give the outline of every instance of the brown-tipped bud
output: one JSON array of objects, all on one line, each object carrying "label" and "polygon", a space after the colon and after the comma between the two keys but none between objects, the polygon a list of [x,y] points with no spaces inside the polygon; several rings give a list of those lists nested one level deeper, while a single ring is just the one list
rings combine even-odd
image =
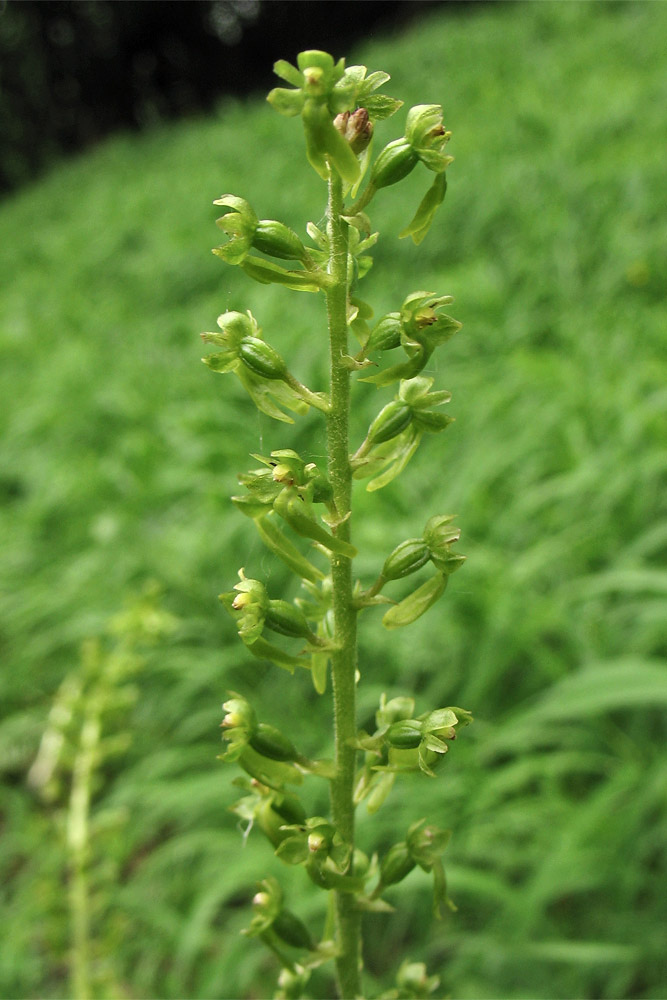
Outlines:
[{"label": "brown-tipped bud", "polygon": [[359,108],[352,113],[348,111],[338,114],[334,120],[334,126],[349,143],[353,152],[358,155],[366,149],[370,142],[373,132],[373,125],[369,118],[368,111],[364,108]]}]

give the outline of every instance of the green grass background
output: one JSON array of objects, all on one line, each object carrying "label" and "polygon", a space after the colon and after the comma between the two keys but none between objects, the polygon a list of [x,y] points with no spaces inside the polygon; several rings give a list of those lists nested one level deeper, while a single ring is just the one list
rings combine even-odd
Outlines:
[{"label": "green grass background", "polygon": [[[417,692],[419,710],[462,703],[477,717],[434,780],[406,777],[375,820],[360,812],[360,843],[392,843],[421,814],[454,830],[447,870],[459,912],[445,923],[432,924],[427,877],[414,873],[393,896],[399,913],[367,924],[368,990],[391,983],[399,953],[424,961],[442,978],[441,997],[665,997],[667,763],[665,758],[667,542],[667,306],[665,3],[549,3],[488,5],[454,18],[437,11],[399,39],[371,41],[347,57],[393,75],[388,91],[409,103],[442,102],[453,136],[449,194],[432,231],[418,250],[396,239],[424,185],[424,173],[378,196],[372,219],[382,235],[363,293],[380,316],[418,287],[454,295],[464,330],[438,354],[430,372],[453,394],[454,425],[443,438],[428,440],[402,479],[378,495],[358,495],[359,572],[369,582],[391,546],[416,533],[435,510],[457,512],[468,561],[440,605],[412,629],[389,635],[368,615],[361,635],[360,721],[369,722],[381,693]],[[128,818],[110,837],[93,840],[94,936],[112,982],[101,996],[267,998],[273,989],[275,964],[256,943],[240,937],[256,879],[276,873],[300,916],[317,922],[323,904],[300,870],[282,867],[257,833],[243,845],[231,813],[233,770],[218,763],[220,703],[229,687],[252,695],[262,718],[289,727],[306,752],[328,753],[329,700],[316,697],[305,675],[294,679],[245,655],[217,599],[241,565],[279,594],[292,586],[227,499],[254,451],[291,446],[321,456],[325,447],[316,416],[288,428],[257,415],[238,384],[204,369],[198,337],[227,308],[251,308],[269,338],[313,388],[323,386],[323,307],[319,298],[253,284],[209,254],[217,238],[211,201],[228,190],[247,198],[261,217],[280,218],[298,230],[323,216],[323,185],[302,162],[302,130],[261,103],[225,103],[214,117],[119,138],[64,166],[0,206],[2,656],[0,745],[2,917],[0,995],[66,997],[68,935],[61,804],[43,805],[26,784],[54,692],[78,661],[78,649],[148,578],[159,580],[180,629],[146,661],[136,707],[119,725],[132,728],[132,748],[102,768],[95,794],[94,813],[124,807]],[[353,400],[358,435],[389,394],[358,386]],[[378,137],[387,142],[402,129],[402,113]],[[313,809],[325,809],[324,788],[314,790]],[[313,986],[329,996],[324,972]]]}]

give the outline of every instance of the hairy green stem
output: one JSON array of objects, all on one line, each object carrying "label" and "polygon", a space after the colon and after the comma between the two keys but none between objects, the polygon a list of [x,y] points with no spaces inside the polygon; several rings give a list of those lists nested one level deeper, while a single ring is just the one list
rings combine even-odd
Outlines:
[{"label": "hairy green stem", "polygon": [[74,764],[71,793],[68,812],[67,839],[70,862],[69,902],[71,926],[71,980],[72,996],[78,1000],[88,1000],[91,994],[90,979],[90,905],[88,871],[90,795],[96,754],[100,736],[100,721],[97,708],[94,704],[88,709],[81,732],[80,743]]},{"label": "hairy green stem", "polygon": [[[347,223],[342,219],[343,207],[342,181],[332,168],[330,177],[327,216],[327,231],[330,245],[328,271],[332,281],[326,293],[330,348],[330,410],[327,415],[328,469],[336,507],[343,520],[335,532],[342,539],[350,542],[352,472],[349,460],[350,373],[342,361],[347,352],[347,316],[348,294],[347,265],[348,244]],[[334,554],[332,560],[333,606],[337,649],[332,655],[332,685],[333,689],[336,775],[331,781],[331,798],[333,822],[346,843],[354,849],[354,812],[353,793],[355,770],[355,751],[352,745],[356,732],[357,613],[353,602],[351,558]],[[360,974],[360,916],[352,893],[335,892],[335,904],[337,943],[340,953],[336,960],[339,995],[349,1000],[361,995]]]}]

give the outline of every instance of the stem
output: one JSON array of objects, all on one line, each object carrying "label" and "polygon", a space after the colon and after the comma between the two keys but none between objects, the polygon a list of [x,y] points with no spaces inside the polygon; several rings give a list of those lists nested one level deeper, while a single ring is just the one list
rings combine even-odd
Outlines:
[{"label": "stem", "polygon": [[[334,169],[330,169],[327,229],[330,245],[328,271],[332,281],[326,292],[330,348],[330,409],[327,415],[328,469],[336,509],[343,520],[335,533],[349,543],[351,531],[350,520],[352,476],[349,458],[350,373],[342,361],[347,352],[347,314],[348,292],[347,269],[348,245],[347,225],[341,217],[343,212],[342,182]],[[354,809],[353,796],[356,751],[351,744],[356,735],[356,722],[357,616],[353,601],[351,558],[333,553],[331,557],[336,651],[332,655],[332,675],[336,776],[331,781],[331,801],[333,822],[346,843],[354,849]],[[353,894],[335,891],[335,906],[337,942],[340,953],[336,960],[338,988],[341,997],[350,1000],[361,995],[360,970],[360,917]]]},{"label": "stem", "polygon": [[67,839],[70,861],[69,903],[71,927],[71,964],[70,975],[72,995],[77,1000],[88,1000],[90,994],[90,906],[88,868],[90,793],[95,756],[100,736],[100,722],[96,707],[92,706],[87,713],[82,727],[79,746],[74,765],[68,814]]}]

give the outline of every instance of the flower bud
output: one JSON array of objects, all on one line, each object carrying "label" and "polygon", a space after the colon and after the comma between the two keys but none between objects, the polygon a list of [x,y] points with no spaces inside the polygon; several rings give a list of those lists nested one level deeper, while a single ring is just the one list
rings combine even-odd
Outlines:
[{"label": "flower bud", "polygon": [[370,177],[370,184],[377,190],[400,181],[412,171],[418,162],[418,156],[408,141],[404,138],[399,138],[389,143],[380,153],[373,165]]},{"label": "flower bud", "polygon": [[414,869],[416,864],[409,851],[407,843],[403,842],[393,845],[382,860],[380,868],[381,883],[385,886],[396,884],[401,881]]},{"label": "flower bud", "polygon": [[240,358],[244,365],[257,375],[263,378],[271,380],[283,380],[288,373],[286,364],[282,357],[268,344],[262,340],[252,337],[247,337],[242,341],[239,351]]},{"label": "flower bud", "polygon": [[298,752],[290,740],[286,737],[276,728],[265,723],[258,723],[249,741],[250,747],[262,756],[272,760],[287,762],[291,762],[298,758]]},{"label": "flower bud", "polygon": [[374,445],[387,441],[397,436],[405,430],[412,420],[412,412],[409,406],[397,400],[393,400],[384,407],[370,425],[367,441]]},{"label": "flower bud", "polygon": [[312,938],[305,924],[294,914],[291,911],[282,909],[278,914],[272,924],[272,929],[283,942],[297,948],[309,950],[314,950],[315,946]]},{"label": "flower bud", "polygon": [[269,601],[268,608],[266,612],[265,621],[266,626],[279,634],[291,637],[308,638],[312,637],[312,632],[304,615],[289,602],[278,599]]},{"label": "flower bud", "polygon": [[386,580],[397,580],[418,571],[428,560],[430,556],[429,548],[422,539],[408,539],[399,545],[387,558],[383,567],[381,574]]},{"label": "flower bud", "polygon": [[259,251],[275,258],[289,260],[303,260],[306,255],[306,250],[296,233],[284,224],[274,220],[262,220],[257,224],[252,241],[252,246]]},{"label": "flower bud", "polygon": [[372,331],[365,345],[365,352],[390,350],[400,346],[402,327],[401,318],[399,313],[396,312],[388,314],[381,319]]},{"label": "flower bud", "polygon": [[385,735],[386,741],[393,747],[400,749],[413,749],[418,747],[422,740],[422,724],[418,720],[410,719],[406,719],[397,721],[390,726]]},{"label": "flower bud", "polygon": [[370,142],[374,128],[369,118],[368,111],[364,108],[359,108],[352,113],[346,111],[336,116],[334,120],[334,126],[349,143],[353,152],[357,155],[364,151]]}]

